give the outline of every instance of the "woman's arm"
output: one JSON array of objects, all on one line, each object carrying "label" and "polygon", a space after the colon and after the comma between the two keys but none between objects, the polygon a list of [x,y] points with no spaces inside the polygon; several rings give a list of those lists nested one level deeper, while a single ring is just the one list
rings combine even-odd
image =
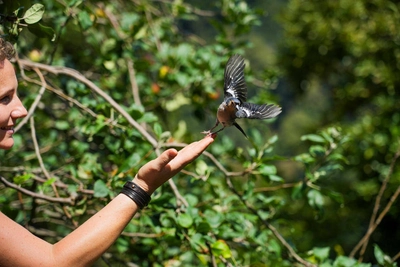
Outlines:
[{"label": "woman's arm", "polygon": [[[138,210],[136,203],[123,194],[119,194],[110,203],[75,230],[56,244],[52,245],[36,237],[24,228],[13,221],[0,212],[0,266],[89,266],[105,252],[114,242]],[[214,137],[208,136],[197,142],[192,143],[178,152],[174,149],[170,149],[164,152],[157,158],[149,162],[142,167],[133,181],[143,188],[147,193],[151,194],[161,185],[177,173],[189,163],[195,159],[213,142]]]}]

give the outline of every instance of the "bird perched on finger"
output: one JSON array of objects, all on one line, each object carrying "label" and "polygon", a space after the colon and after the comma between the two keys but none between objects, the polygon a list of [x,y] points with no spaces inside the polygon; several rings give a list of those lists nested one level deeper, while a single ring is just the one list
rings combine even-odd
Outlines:
[{"label": "bird perched on finger", "polygon": [[[240,55],[235,54],[229,59],[225,68],[224,77],[224,99],[217,111],[217,117],[215,125],[210,130],[202,132],[205,134],[214,134],[223,130],[227,127],[234,126],[247,138],[247,136],[242,128],[236,123],[236,119],[244,118],[253,119],[266,119],[275,117],[281,113],[281,107],[273,104],[255,104],[246,102],[247,98],[247,88],[245,83],[244,70],[245,67],[244,58]],[[217,131],[212,132],[221,122],[222,128]]]}]

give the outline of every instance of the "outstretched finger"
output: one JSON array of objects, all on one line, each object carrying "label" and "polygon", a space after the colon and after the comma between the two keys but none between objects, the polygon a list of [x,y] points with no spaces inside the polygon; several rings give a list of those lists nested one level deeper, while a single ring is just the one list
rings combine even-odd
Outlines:
[{"label": "outstretched finger", "polygon": [[199,141],[195,142],[192,143],[181,150],[179,151],[177,156],[170,162],[171,168],[172,169],[182,169],[183,167],[191,162],[203,153],[203,152],[214,140],[215,136],[206,136],[206,137]]}]

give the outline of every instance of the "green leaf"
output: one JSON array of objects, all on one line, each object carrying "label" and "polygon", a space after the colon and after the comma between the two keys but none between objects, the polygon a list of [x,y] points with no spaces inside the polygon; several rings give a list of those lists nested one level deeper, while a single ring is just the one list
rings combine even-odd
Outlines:
[{"label": "green leaf", "polygon": [[132,167],[137,165],[140,160],[140,155],[136,153],[132,154],[124,160],[118,170],[118,173],[125,172],[132,168]]},{"label": "green leaf", "polygon": [[125,239],[121,237],[120,237],[116,240],[115,245],[116,243],[116,247],[119,253],[125,253],[129,248],[129,242]]},{"label": "green leaf", "polygon": [[329,254],[330,248],[328,247],[318,248],[320,247],[317,247],[313,248],[313,253],[316,258],[321,262],[325,261],[329,256]]},{"label": "green leaf", "polygon": [[315,157],[321,157],[325,155],[326,151],[326,150],[323,146],[317,145],[312,145],[309,150],[310,154]]},{"label": "green leaf", "polygon": [[358,263],[354,258],[350,258],[343,256],[338,256],[334,262],[333,265],[333,267],[370,267],[371,265],[372,264],[362,263]]},{"label": "green leaf", "polygon": [[303,135],[301,138],[302,141],[308,140],[314,142],[322,143],[326,143],[326,141],[322,136],[314,134],[309,134],[307,135]]},{"label": "green leaf", "polygon": [[199,233],[195,233],[194,236],[193,234],[189,240],[192,247],[195,251],[202,253],[207,249],[206,241],[204,237],[204,236]]},{"label": "green leaf", "polygon": [[224,220],[223,214],[221,213],[219,213],[213,210],[208,209],[204,212],[204,216],[205,218],[212,228],[216,228],[220,226]]},{"label": "green leaf", "polygon": [[20,175],[13,178],[13,182],[19,185],[32,178],[34,175],[30,173],[22,175]]},{"label": "green leaf", "polygon": [[69,121],[65,121],[59,120],[55,122],[55,128],[61,130],[65,130],[69,129],[70,125],[68,122]]},{"label": "green leaf", "polygon": [[273,165],[261,165],[259,168],[259,170],[261,174],[266,176],[268,175],[272,175],[276,174],[277,170],[275,166]]},{"label": "green leaf", "polygon": [[157,122],[155,123],[153,129],[154,127],[154,133],[159,137],[161,136],[163,129],[162,131],[162,127],[160,123]]},{"label": "green leaf", "polygon": [[379,265],[387,267],[397,267],[397,264],[392,262],[391,258],[382,251],[377,244],[374,244],[374,254],[376,259],[379,264]]},{"label": "green leaf", "polygon": [[99,180],[97,180],[94,184],[94,197],[99,197],[97,198],[106,197],[110,192],[110,191],[104,182],[105,181]]},{"label": "green leaf", "polygon": [[377,261],[380,265],[383,265],[385,261],[384,258],[385,254],[383,252],[379,247],[378,245],[374,244],[374,254]]},{"label": "green leaf", "polygon": [[45,9],[44,5],[40,4],[34,4],[33,6],[26,11],[23,17],[25,23],[29,24],[33,24],[41,20],[44,13]]},{"label": "green leaf", "polygon": [[93,24],[92,19],[91,21],[90,14],[88,12],[84,11],[80,11],[78,14],[78,19],[81,26],[84,31],[91,27]]},{"label": "green leaf", "polygon": [[56,178],[52,177],[54,178],[51,178],[47,180],[42,184],[45,186],[52,185],[56,180]]},{"label": "green leaf", "polygon": [[46,26],[40,23],[36,23],[28,26],[28,30],[35,35],[40,38],[48,38],[52,41],[54,41],[56,37],[56,34],[53,28]]},{"label": "green leaf", "polygon": [[318,191],[313,189],[312,189],[308,192],[307,196],[308,198],[308,202],[310,206],[316,209],[320,209],[323,207],[324,203],[323,195]]},{"label": "green leaf", "polygon": [[311,163],[315,161],[315,160],[311,155],[307,153],[303,153],[303,154],[298,155],[294,157],[294,160],[299,162],[306,163]]},{"label": "green leaf", "polygon": [[268,144],[271,144],[269,145],[276,143],[277,140],[278,142],[278,136],[277,135],[273,135],[272,137],[268,139]]},{"label": "green leaf", "polygon": [[211,245],[212,251],[215,256],[221,256],[226,259],[232,257],[232,254],[230,249],[226,242],[223,240],[218,240]]},{"label": "green leaf", "polygon": [[281,250],[282,250],[278,242],[274,239],[270,239],[268,243],[268,250],[275,253],[279,256],[281,256]]},{"label": "green leaf", "polygon": [[183,213],[184,214],[179,214],[178,218],[177,219],[178,224],[183,227],[186,228],[187,228],[191,227],[193,223],[193,219],[189,214]]},{"label": "green leaf", "polygon": [[208,172],[210,167],[209,166],[204,160],[197,160],[196,163],[196,173],[198,173],[200,175],[206,175]]},{"label": "green leaf", "polygon": [[304,183],[300,183],[293,187],[293,189],[291,195],[292,199],[297,200],[295,199],[300,199],[303,195],[303,194],[305,187]]},{"label": "green leaf", "polygon": [[271,181],[278,182],[284,182],[284,179],[281,177],[277,175],[272,175],[274,174],[270,175],[269,174],[269,178]]},{"label": "green leaf", "polygon": [[[165,108],[166,110],[171,112],[176,110],[185,105],[187,105],[191,103],[190,99],[183,95],[185,94],[182,93],[177,93],[173,99],[172,100],[165,103]],[[187,81],[186,81],[188,77],[182,74],[178,74],[177,79],[178,83],[180,83],[185,84],[181,86],[184,86],[186,86],[185,85]]]}]

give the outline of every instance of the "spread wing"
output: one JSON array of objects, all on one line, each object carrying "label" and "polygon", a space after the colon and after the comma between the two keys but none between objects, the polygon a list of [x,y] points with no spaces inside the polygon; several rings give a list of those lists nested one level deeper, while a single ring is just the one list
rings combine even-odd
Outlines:
[{"label": "spread wing", "polygon": [[245,82],[244,71],[245,64],[243,56],[237,55],[233,55],[228,61],[225,68],[224,79],[224,95],[225,99],[233,97],[239,99],[243,103],[247,100],[247,90]]},{"label": "spread wing", "polygon": [[242,105],[238,105],[237,108],[236,117],[239,118],[260,119],[266,119],[275,117],[282,112],[281,107],[277,106],[273,104],[265,104],[259,105],[251,103],[243,103]]}]

